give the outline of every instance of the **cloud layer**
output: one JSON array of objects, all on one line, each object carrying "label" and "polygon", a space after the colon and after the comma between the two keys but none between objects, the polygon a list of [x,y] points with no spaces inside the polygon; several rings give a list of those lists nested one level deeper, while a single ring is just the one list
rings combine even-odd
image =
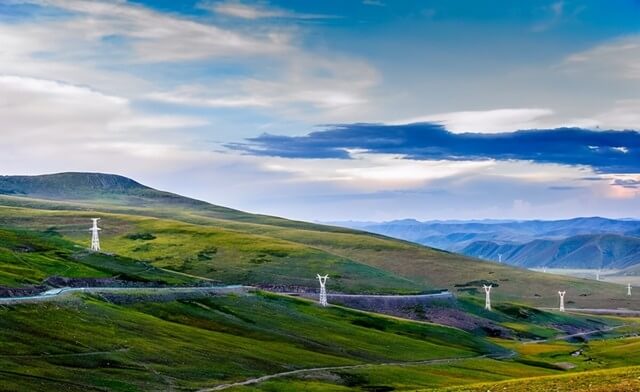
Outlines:
[{"label": "cloud layer", "polygon": [[350,151],[363,151],[371,153],[398,154],[408,159],[421,160],[521,160],[542,163],[589,166],[601,173],[640,173],[640,133],[632,130],[622,131],[605,131],[576,128],[538,129],[493,134],[465,133],[455,134],[448,131],[441,125],[433,123],[416,123],[401,125],[367,124],[342,124],[327,130],[313,132],[305,136],[281,136],[265,134],[255,138],[248,139],[248,143],[228,145],[233,149],[240,150],[253,155],[293,158],[330,158],[351,159]]}]

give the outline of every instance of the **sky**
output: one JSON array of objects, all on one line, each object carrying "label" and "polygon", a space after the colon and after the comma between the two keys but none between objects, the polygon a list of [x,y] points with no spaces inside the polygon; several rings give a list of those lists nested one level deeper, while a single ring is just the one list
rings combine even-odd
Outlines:
[{"label": "sky", "polygon": [[71,171],[116,173],[127,176],[150,186],[242,210],[312,221],[419,219],[555,219],[579,216],[640,217],[640,1],[636,0],[466,0],[330,0],[316,1],[282,0],[259,1],[237,0],[0,0],[0,175],[37,174]]}]

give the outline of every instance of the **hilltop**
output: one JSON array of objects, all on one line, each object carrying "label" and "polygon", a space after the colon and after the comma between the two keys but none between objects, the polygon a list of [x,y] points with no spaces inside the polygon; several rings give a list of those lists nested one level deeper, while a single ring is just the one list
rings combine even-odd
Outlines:
[{"label": "hilltop", "polygon": [[151,191],[153,190],[129,178],[120,175],[97,173],[68,172],[55,174],[32,176],[0,176],[0,194],[27,195],[48,198],[60,198],[85,197],[102,193],[132,193],[138,191]]}]

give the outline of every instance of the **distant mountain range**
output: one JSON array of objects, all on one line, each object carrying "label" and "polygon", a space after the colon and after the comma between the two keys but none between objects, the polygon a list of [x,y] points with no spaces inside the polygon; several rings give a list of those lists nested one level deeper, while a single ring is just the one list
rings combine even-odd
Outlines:
[{"label": "distant mountain range", "polygon": [[609,219],[597,217],[589,217],[565,220],[547,221],[501,221],[497,220],[475,221],[432,221],[422,222],[410,219],[378,223],[366,222],[332,222],[336,225],[355,228],[410,241],[433,247],[483,259],[497,261],[528,268],[537,267],[565,268],[624,269],[640,263],[640,221],[631,219]]}]

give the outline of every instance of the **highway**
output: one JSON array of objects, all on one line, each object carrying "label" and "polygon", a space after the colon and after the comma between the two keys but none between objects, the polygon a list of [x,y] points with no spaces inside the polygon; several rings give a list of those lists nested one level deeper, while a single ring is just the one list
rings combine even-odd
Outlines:
[{"label": "highway", "polygon": [[[405,295],[389,295],[367,294],[351,294],[331,293],[327,293],[327,298],[350,298],[393,299],[411,299],[434,298],[453,298],[453,294],[448,291],[443,291],[438,293]],[[308,298],[317,298],[319,294],[315,293],[282,292],[281,292],[275,292],[278,294]]]}]

